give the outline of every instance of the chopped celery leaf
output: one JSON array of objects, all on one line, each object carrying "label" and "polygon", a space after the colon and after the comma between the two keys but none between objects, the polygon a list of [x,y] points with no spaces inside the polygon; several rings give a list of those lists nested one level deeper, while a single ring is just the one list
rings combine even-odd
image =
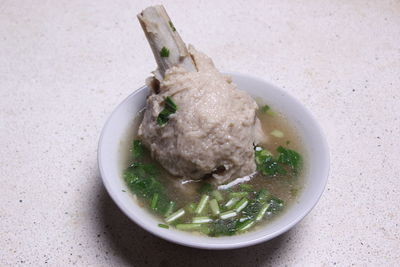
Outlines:
[{"label": "chopped celery leaf", "polygon": [[150,164],[144,164],[136,162],[126,169],[123,175],[125,181],[131,191],[138,196],[148,200],[154,210],[162,214],[166,213],[168,209],[170,201],[164,193],[164,189],[162,185],[157,179],[158,171],[154,165]]},{"label": "chopped celery leaf", "polygon": [[261,112],[263,113],[267,113],[268,110],[270,110],[270,107],[267,105],[263,105],[261,108]]},{"label": "chopped celery leaf", "polygon": [[278,155],[276,158],[268,151],[259,146],[255,147],[255,159],[257,166],[258,171],[265,176],[271,176],[282,175],[287,174],[290,170],[293,174],[297,175],[301,167],[301,158],[300,154],[293,150],[284,148],[285,147],[279,146],[277,149]]},{"label": "chopped celery leaf", "polygon": [[218,236],[230,236],[235,234],[237,230],[237,224],[240,220],[233,218],[235,219],[228,219],[224,220],[220,219],[210,224],[210,231],[209,236],[217,237]]},{"label": "chopped celery leaf", "polygon": [[169,229],[169,226],[165,224],[158,224],[158,227],[162,228]]},{"label": "chopped celery leaf", "polygon": [[159,114],[157,118],[157,124],[161,126],[164,126],[169,120],[169,116],[177,111],[177,106],[171,97],[167,96],[169,97],[166,97],[164,103],[165,103],[164,108]]},{"label": "chopped celery leaf", "polygon": [[267,211],[270,212],[274,213],[274,214],[278,213],[283,209],[284,205],[284,201],[276,197],[271,197],[271,199],[269,201],[270,206],[269,207]]},{"label": "chopped celery leaf", "polygon": [[173,32],[177,31],[176,30],[176,29],[171,21],[169,21],[169,24]]},{"label": "chopped celery leaf", "polygon": [[140,140],[134,140],[133,144],[132,153],[133,153],[133,157],[136,159],[143,157],[145,148]]},{"label": "chopped celery leaf", "polygon": [[301,163],[301,158],[300,154],[293,150],[284,148],[285,147],[279,146],[276,151],[280,153],[277,160],[280,163],[288,165],[296,174],[298,173]]},{"label": "chopped celery leaf", "polygon": [[162,47],[162,49],[160,51],[160,56],[163,57],[169,57],[170,52],[168,48],[164,47]]}]

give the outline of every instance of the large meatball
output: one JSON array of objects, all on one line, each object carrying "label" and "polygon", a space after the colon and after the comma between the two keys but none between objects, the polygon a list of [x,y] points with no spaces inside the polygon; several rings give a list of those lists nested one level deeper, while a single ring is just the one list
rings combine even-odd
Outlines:
[{"label": "large meatball", "polygon": [[[171,174],[189,179],[200,179],[212,176],[215,182],[220,184],[230,179],[252,174],[256,168],[254,157],[253,144],[258,142],[262,135],[260,123],[256,116],[257,104],[248,94],[238,89],[232,82],[230,78],[218,72],[210,58],[190,47],[189,50],[198,71],[188,72],[182,68],[176,67],[169,69],[160,84],[159,92],[153,92],[148,98],[144,117],[139,129],[139,136],[144,144],[149,148],[152,154]],[[169,95],[177,105],[177,111],[169,116],[169,120],[163,127],[157,123],[157,117],[164,107],[165,100]]]}]

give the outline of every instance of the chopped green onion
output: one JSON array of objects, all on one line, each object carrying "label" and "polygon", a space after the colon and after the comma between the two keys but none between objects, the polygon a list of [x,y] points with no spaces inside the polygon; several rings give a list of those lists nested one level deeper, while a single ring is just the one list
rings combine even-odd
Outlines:
[{"label": "chopped green onion", "polygon": [[220,209],[218,203],[216,199],[213,199],[209,201],[209,205],[214,216],[215,215],[219,215],[220,213]]},{"label": "chopped green onion", "polygon": [[237,216],[237,213],[235,211],[231,210],[224,212],[220,214],[220,218],[225,220],[226,219]]},{"label": "chopped green onion", "polygon": [[173,213],[164,220],[168,223],[172,222],[181,217],[185,214],[185,210],[183,209],[179,209],[179,210]]},{"label": "chopped green onion", "polygon": [[202,225],[199,230],[200,232],[206,235],[209,235],[211,231],[212,230],[208,227],[207,226],[206,224],[202,224]]},{"label": "chopped green onion", "polygon": [[209,197],[208,195],[203,195],[201,198],[199,203],[196,208],[195,212],[196,214],[200,214],[204,209],[208,201]]},{"label": "chopped green onion", "polygon": [[213,221],[212,218],[211,218],[207,216],[203,216],[201,217],[194,217],[192,221],[192,223],[208,223]]},{"label": "chopped green onion", "polygon": [[260,210],[255,219],[256,221],[260,221],[263,217],[268,209],[270,205],[271,204],[267,203],[263,205]]},{"label": "chopped green onion", "polygon": [[231,192],[230,194],[229,192],[229,197],[232,198],[240,198],[248,196],[249,193],[247,192]]},{"label": "chopped green onion", "polygon": [[223,197],[220,191],[216,190],[215,190],[211,192],[211,194],[218,202],[223,201]]},{"label": "chopped green onion", "polygon": [[270,133],[270,134],[275,137],[279,138],[283,138],[284,136],[283,132],[279,130],[275,129]]},{"label": "chopped green onion", "polygon": [[168,57],[170,52],[169,49],[165,48],[167,47],[162,47],[162,49],[160,51],[160,56],[163,57]]},{"label": "chopped green onion", "polygon": [[154,210],[156,208],[159,197],[159,194],[157,193],[155,193],[152,198],[150,207]]},{"label": "chopped green onion", "polygon": [[168,207],[164,215],[166,217],[170,215],[170,213],[171,215],[175,207],[176,203],[174,201],[170,201],[168,205]]},{"label": "chopped green onion", "polygon": [[177,229],[182,230],[195,230],[200,229],[202,225],[198,223],[189,223],[187,224],[177,224],[176,227]]},{"label": "chopped green onion", "polygon": [[165,224],[158,224],[158,227],[162,228],[169,229],[169,226]]},{"label": "chopped green onion", "polygon": [[240,199],[241,198],[235,197],[233,198],[231,198],[225,205],[226,208],[230,208],[234,206]]},{"label": "chopped green onion", "polygon": [[196,208],[196,204],[195,203],[191,203],[189,204],[184,208],[190,213],[194,213]]},{"label": "chopped green onion", "polygon": [[242,210],[247,206],[249,202],[247,198],[245,198],[241,199],[235,206],[234,209],[236,212],[240,212]]},{"label": "chopped green onion", "polygon": [[239,231],[244,231],[250,228],[255,222],[252,220],[247,220],[243,222],[237,229]]},{"label": "chopped green onion", "polygon": [[123,176],[126,183],[129,189],[139,197],[147,199],[151,199],[154,193],[160,193],[164,190],[161,184],[156,178],[157,174],[157,170],[155,166],[151,164],[145,164],[134,162],[130,167],[125,170]]},{"label": "chopped green onion", "polygon": [[260,109],[262,113],[272,116],[275,114],[268,105],[265,105],[260,108]]}]

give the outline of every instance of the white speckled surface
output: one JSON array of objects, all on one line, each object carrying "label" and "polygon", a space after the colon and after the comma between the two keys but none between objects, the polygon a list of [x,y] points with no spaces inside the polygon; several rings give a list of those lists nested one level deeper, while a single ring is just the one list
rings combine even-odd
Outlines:
[{"label": "white speckled surface", "polygon": [[255,74],[289,91],[309,107],[325,131],[331,148],[331,175],[325,192],[316,208],[292,230],[268,243],[233,251],[205,251],[182,247],[159,239],[143,231],[120,212],[107,195],[101,183],[96,160],[97,144],[101,128],[112,109],[130,93],[143,84],[143,80],[155,66],[150,50],[134,15],[145,7],[158,1],[18,1],[2,0],[0,4],[0,183],[0,266],[69,266],[258,266],[277,265],[318,266],[325,265],[394,266],[400,264],[400,157],[400,1],[322,1],[163,1],[183,38],[211,56],[220,69]]}]

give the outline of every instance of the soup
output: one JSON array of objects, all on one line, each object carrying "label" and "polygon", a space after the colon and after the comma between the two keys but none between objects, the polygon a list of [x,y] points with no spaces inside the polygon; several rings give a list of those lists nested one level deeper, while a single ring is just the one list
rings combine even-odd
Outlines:
[{"label": "soup", "polygon": [[173,227],[177,229],[206,235],[214,237],[235,235],[249,231],[269,222],[286,210],[296,200],[302,185],[304,171],[302,167],[303,161],[301,154],[303,148],[299,138],[284,116],[271,110],[266,104],[259,108],[257,115],[261,123],[264,133],[269,139],[264,143],[255,145],[254,149],[257,171],[253,174],[235,179],[222,185],[214,185],[211,177],[205,177],[201,180],[191,180],[180,177],[176,177],[167,172],[158,162],[151,158],[150,154],[137,137],[138,126],[143,116],[143,112],[138,115],[121,144],[123,178],[130,192],[136,196],[138,203],[160,219],[159,227],[167,229]]}]

